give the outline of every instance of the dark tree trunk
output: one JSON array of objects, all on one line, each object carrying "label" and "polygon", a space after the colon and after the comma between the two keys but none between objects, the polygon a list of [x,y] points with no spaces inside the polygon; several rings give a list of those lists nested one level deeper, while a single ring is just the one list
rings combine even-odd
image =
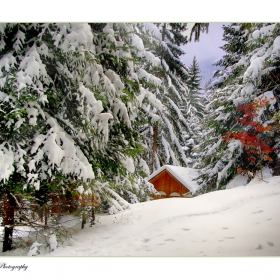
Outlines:
[{"label": "dark tree trunk", "polygon": [[92,206],[91,209],[91,226],[95,224],[95,215],[94,206]]},{"label": "dark tree trunk", "polygon": [[14,215],[15,211],[16,203],[15,199],[10,192],[7,192],[7,195],[6,200],[4,204],[5,211],[4,228],[4,233],[3,252],[5,252],[11,250],[12,250],[12,240],[14,224]]},{"label": "dark tree trunk", "polygon": [[278,158],[276,161],[275,159],[275,164],[273,170],[274,176],[279,176],[280,174],[280,161]]},{"label": "dark tree trunk", "polygon": [[166,23],[164,23],[162,31],[162,40],[163,42],[165,38],[165,34],[166,32],[165,33],[166,29]]},{"label": "dark tree trunk", "polygon": [[45,226],[49,225],[48,224],[48,211],[46,203],[45,205],[44,208],[45,206],[44,212],[44,216],[45,220],[44,223],[45,221]]},{"label": "dark tree trunk", "polygon": [[86,215],[84,212],[82,215],[82,222],[81,229],[83,229],[85,224],[86,224]]},{"label": "dark tree trunk", "polygon": [[155,153],[157,149],[158,130],[158,127],[156,126],[154,126],[153,129],[154,132],[153,137],[153,145],[152,149]]},{"label": "dark tree trunk", "polygon": [[155,154],[157,150],[157,146],[158,132],[158,128],[159,127],[155,126],[153,128],[153,139],[152,154],[152,163],[151,172],[153,172],[153,169],[155,161]]}]

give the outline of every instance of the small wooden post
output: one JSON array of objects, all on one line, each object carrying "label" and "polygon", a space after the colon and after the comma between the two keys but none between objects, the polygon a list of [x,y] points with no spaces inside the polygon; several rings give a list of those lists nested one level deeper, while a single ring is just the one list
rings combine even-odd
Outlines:
[{"label": "small wooden post", "polygon": [[83,211],[82,216],[82,222],[81,229],[84,229],[84,225],[86,224],[86,216],[85,211]]},{"label": "small wooden post", "polygon": [[12,250],[12,240],[14,224],[14,215],[16,204],[16,202],[12,194],[11,194],[8,190],[7,195],[4,205],[5,210],[4,229],[4,235],[3,250],[1,251],[5,252],[9,250]]},{"label": "small wooden post", "polygon": [[90,224],[91,228],[94,224],[95,226],[95,215],[94,206],[92,206],[91,209],[91,226]]}]

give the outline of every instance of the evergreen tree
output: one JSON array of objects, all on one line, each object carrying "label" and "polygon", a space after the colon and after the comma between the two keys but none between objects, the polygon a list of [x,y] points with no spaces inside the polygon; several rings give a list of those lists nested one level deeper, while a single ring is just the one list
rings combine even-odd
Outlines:
[{"label": "evergreen tree", "polygon": [[201,76],[199,76],[200,70],[195,56],[190,67],[189,68],[189,77],[187,81],[189,92],[186,99],[187,100],[187,104],[185,106],[184,111],[187,112],[187,117],[190,121],[194,118],[196,117],[201,120],[204,116],[204,111],[203,98],[201,94],[201,88],[200,86]]},{"label": "evergreen tree", "polygon": [[[99,196],[102,202],[108,205],[108,213],[115,213],[129,207],[128,202],[136,202],[146,200],[148,192],[156,192],[150,184],[138,175],[148,173],[146,164],[140,156],[144,149],[140,134],[132,127],[139,108],[137,96],[139,92],[138,77],[134,70],[133,59],[130,53],[132,32],[132,26],[123,24],[117,25],[99,24],[95,25],[81,24],[1,24],[0,78],[1,96],[0,124],[1,136],[0,146],[1,160],[0,173],[2,202],[8,198],[4,213],[5,229],[5,250],[11,249],[12,232],[15,221],[15,213],[10,209],[23,208],[23,197],[38,204],[38,208],[45,209],[45,222],[47,226],[47,206],[51,201],[51,195],[59,195],[68,190],[74,196],[82,197],[83,194]],[[27,216],[17,211],[21,220],[29,220]],[[79,208],[85,208],[78,198]],[[39,223],[31,224],[39,227]]]},{"label": "evergreen tree", "polygon": [[193,27],[192,28],[189,40],[191,41],[192,40],[192,36],[193,34],[195,35],[194,40],[195,42],[199,41],[200,35],[202,31],[202,33],[204,32],[208,33],[209,25],[209,23],[195,23]]},{"label": "evergreen tree", "polygon": [[202,95],[200,86],[201,76],[199,76],[200,70],[195,56],[192,63],[189,68],[189,77],[187,81],[188,86],[189,90],[188,94],[181,107],[181,110],[187,121],[192,129],[191,133],[186,136],[186,146],[190,149],[188,149],[187,153],[189,157],[189,161],[194,164],[197,154],[194,150],[194,147],[199,143],[198,138],[201,132],[201,124],[204,117],[204,105],[205,99]]},{"label": "evergreen tree", "polygon": [[213,77],[211,78],[207,81],[205,83],[202,89],[202,95],[205,101],[205,104],[208,104],[210,100],[210,96],[212,95],[213,91],[213,89],[212,84],[214,79]]},{"label": "evergreen tree", "polygon": [[[226,51],[226,55],[217,63],[224,68],[217,72],[215,79],[211,84],[215,88],[210,102],[206,108],[208,112],[207,132],[203,136],[205,140],[200,146],[202,150],[200,157],[201,176],[198,182],[203,185],[203,191],[224,188],[228,182],[236,176],[238,167],[240,166],[245,154],[240,141],[234,138],[228,143],[221,138],[228,132],[240,132],[247,129],[239,123],[236,118],[241,117],[241,113],[236,109],[240,105],[246,105],[250,103],[255,102],[259,99],[264,99],[268,101],[268,105],[258,112],[258,117],[261,126],[265,126],[272,122],[273,112],[279,108],[279,82],[278,78],[279,68],[279,24],[265,24],[261,23],[255,24],[244,24],[240,23],[224,26],[224,39],[227,43],[222,48]],[[278,145],[275,141],[278,131],[274,129],[274,132],[267,135],[275,149],[275,154],[279,153],[278,149]],[[263,166],[273,166],[269,162],[264,162]]]},{"label": "evergreen tree", "polygon": [[[64,234],[57,214],[52,210],[64,201],[74,201],[70,208],[75,210],[83,219],[83,226],[89,207],[94,221],[94,208],[96,200],[102,203],[101,210],[113,214],[128,208],[129,204],[149,199],[149,193],[156,193],[155,188],[144,179],[149,173],[147,162],[154,158],[152,171],[164,164],[187,165],[188,161],[184,149],[184,133],[192,129],[179,109],[189,92],[187,84],[188,70],[179,59],[183,52],[178,45],[188,42],[183,33],[188,25],[179,23],[161,24],[112,24],[28,23],[0,24],[0,156],[0,201],[4,207],[3,219],[5,226],[4,250],[11,250],[14,225],[27,225],[37,229],[43,228],[50,232],[43,234],[43,238],[56,239]],[[151,155],[142,156],[147,150]],[[149,28],[154,29],[153,35]],[[51,234],[54,229],[56,236]]]},{"label": "evergreen tree", "polygon": [[200,86],[201,76],[199,76],[200,71],[198,63],[195,56],[194,57],[192,63],[189,68],[189,73],[188,86],[190,91],[192,92],[196,92],[196,93],[200,90],[201,90]]},{"label": "evergreen tree", "polygon": [[151,170],[155,170],[165,164],[169,164],[187,166],[190,160],[186,156],[186,150],[190,149],[186,145],[185,141],[186,135],[194,135],[193,128],[190,126],[182,112],[180,107],[187,102],[189,91],[187,81],[189,77],[188,70],[184,64],[180,60],[180,56],[184,53],[179,45],[187,43],[187,38],[183,34],[187,28],[187,24],[175,23],[166,23],[157,25],[147,24],[139,25],[139,35],[143,40],[145,46],[154,52],[155,55],[160,58],[162,69],[153,73],[162,79],[162,85],[158,90],[154,92],[163,105],[163,109],[159,116],[162,124],[155,129],[149,130],[150,135],[147,135],[151,140],[152,136],[154,140],[149,142],[149,146],[152,154],[155,158],[154,163],[151,159],[147,159],[154,164],[152,164]]}]

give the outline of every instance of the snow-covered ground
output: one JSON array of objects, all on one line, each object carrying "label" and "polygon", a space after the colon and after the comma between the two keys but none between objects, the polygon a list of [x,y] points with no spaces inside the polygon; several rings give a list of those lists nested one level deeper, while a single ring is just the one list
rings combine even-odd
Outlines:
[{"label": "snow-covered ground", "polygon": [[[193,198],[170,198],[131,205],[131,209],[115,215],[109,215],[97,216],[96,225],[91,228],[87,227],[73,235],[72,240],[52,252],[44,252],[40,256],[191,256],[280,256],[280,176],[265,179],[266,182],[255,179],[248,185],[206,194]],[[0,254],[3,256],[23,254],[23,250]]]}]

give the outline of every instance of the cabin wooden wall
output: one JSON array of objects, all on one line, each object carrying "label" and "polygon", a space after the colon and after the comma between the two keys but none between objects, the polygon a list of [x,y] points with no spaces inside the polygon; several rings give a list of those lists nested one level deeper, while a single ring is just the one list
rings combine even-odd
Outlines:
[{"label": "cabin wooden wall", "polygon": [[162,197],[154,196],[154,195],[151,197],[158,198],[165,198],[169,197],[171,193],[176,192],[180,194],[180,198],[184,196],[182,195],[190,191],[181,183],[171,174],[166,170],[163,170],[162,172],[150,180],[149,182],[153,184],[157,191],[162,191],[166,193],[166,196],[160,196]]}]

